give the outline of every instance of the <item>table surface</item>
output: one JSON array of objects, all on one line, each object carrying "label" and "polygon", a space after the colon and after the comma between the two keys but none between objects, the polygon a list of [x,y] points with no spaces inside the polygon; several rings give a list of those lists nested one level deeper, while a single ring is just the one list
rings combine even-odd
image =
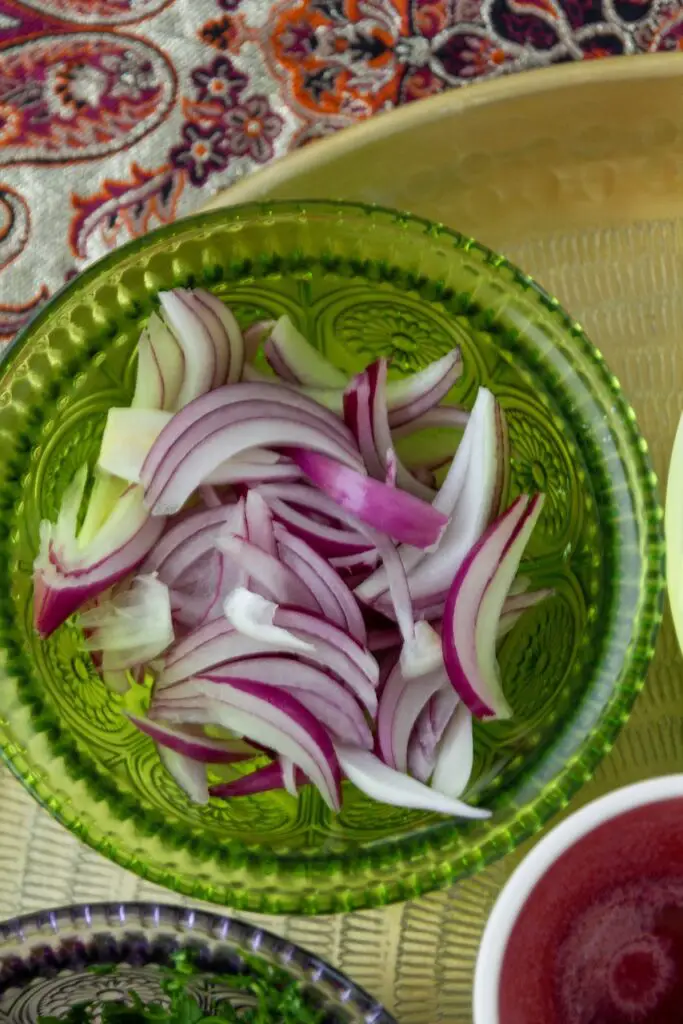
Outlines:
[{"label": "table surface", "polygon": [[[674,48],[683,23],[677,13],[649,3],[537,3],[533,0],[433,0],[320,0],[313,2],[118,0],[0,0],[0,67],[0,335],[7,338],[62,281],[107,248],[195,208],[214,190],[240,179],[235,195],[261,194],[258,179],[244,176],[258,165],[374,112],[473,80],[588,53]],[[559,93],[549,71],[546,107],[535,112],[512,83],[478,85],[460,106],[428,100],[411,123],[382,118],[382,132],[397,145],[404,173],[387,180],[386,165],[397,166],[392,156],[363,163],[363,177],[354,179],[337,138],[299,154],[296,175],[285,170],[267,194],[332,192],[411,208],[475,233],[535,274],[584,324],[624,383],[662,473],[678,415],[683,365],[676,346],[683,291],[682,94],[672,66],[650,90],[648,60],[620,58],[632,78],[600,91],[598,77],[588,74],[590,95]],[[456,887],[401,906],[330,918],[257,918],[260,922],[337,964],[396,1012],[401,1024],[466,1023],[471,1019],[469,999],[473,961],[484,921],[498,890],[524,851]],[[76,841],[31,800],[6,771],[0,769],[0,917],[70,902],[137,899],[186,902],[119,869]],[[677,768],[683,746],[683,724],[676,687],[682,664],[667,620],[646,693],[612,755],[577,799],[581,802],[619,783]],[[420,119],[437,134],[418,140]],[[617,105],[633,113],[626,125]],[[373,147],[366,134],[357,145]]]}]

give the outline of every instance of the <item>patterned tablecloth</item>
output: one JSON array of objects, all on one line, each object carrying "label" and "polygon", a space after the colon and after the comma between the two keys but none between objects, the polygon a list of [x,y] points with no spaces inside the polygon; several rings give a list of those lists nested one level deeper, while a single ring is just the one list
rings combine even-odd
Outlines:
[{"label": "patterned tablecloth", "polygon": [[0,0],[0,339],[8,340],[61,284],[100,253],[197,207],[207,195],[275,158],[377,112],[477,80],[551,63],[620,53],[678,48],[683,41],[682,4],[663,0]]}]

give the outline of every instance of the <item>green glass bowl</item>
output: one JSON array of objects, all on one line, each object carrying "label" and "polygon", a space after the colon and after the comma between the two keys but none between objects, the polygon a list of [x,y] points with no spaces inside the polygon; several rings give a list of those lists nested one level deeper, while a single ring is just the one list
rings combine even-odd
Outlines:
[{"label": "green glass bowl", "polygon": [[[347,911],[410,898],[472,873],[514,848],[567,802],[611,746],[644,682],[661,614],[663,546],[656,482],[634,416],[599,354],[554,299],[505,259],[443,227],[388,210],[328,202],[285,203],[236,207],[180,221],[108,255],[67,286],[27,328],[6,359],[0,394],[0,738],[7,763],[35,797],[62,823],[98,851],[146,878],[193,897],[242,909],[275,913]],[[83,460],[95,457],[108,406],[128,403],[133,390],[135,342],[162,288],[205,286],[229,303],[243,325],[285,313],[341,368],[351,373],[379,355],[392,357],[392,373],[411,371],[459,344],[466,368],[451,398],[470,405],[480,384],[491,387],[507,413],[512,456],[508,501],[521,491],[544,489],[548,499],[523,568],[537,586],[554,587],[554,597],[525,614],[499,650],[506,692],[516,715],[509,721],[476,727],[476,770],[470,797],[495,811],[491,822],[470,823],[374,804],[347,786],[342,813],[332,816],[308,786],[297,801],[279,792],[196,807],[188,802],[160,764],[153,745],[121,716],[117,698],[103,687],[71,623],[43,643],[32,632],[31,569],[41,519],[54,517],[66,485]]]}]

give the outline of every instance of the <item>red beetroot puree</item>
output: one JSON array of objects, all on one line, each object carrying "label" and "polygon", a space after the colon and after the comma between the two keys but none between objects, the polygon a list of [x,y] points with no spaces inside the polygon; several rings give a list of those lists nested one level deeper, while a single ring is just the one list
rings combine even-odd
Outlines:
[{"label": "red beetroot puree", "polygon": [[683,1020],[683,798],[644,806],[608,821],[570,847],[540,880],[530,894],[511,933],[502,966],[499,1009],[501,1024],[681,1024]]}]

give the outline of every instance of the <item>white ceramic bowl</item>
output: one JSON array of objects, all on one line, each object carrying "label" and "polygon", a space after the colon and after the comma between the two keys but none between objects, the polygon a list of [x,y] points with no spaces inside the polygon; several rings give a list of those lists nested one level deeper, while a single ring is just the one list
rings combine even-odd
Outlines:
[{"label": "white ceramic bowl", "polygon": [[515,924],[530,894],[538,882],[565,851],[605,822],[645,805],[683,797],[683,775],[667,775],[619,789],[587,805],[552,830],[534,848],[509,879],[496,902],[485,929],[477,960],[474,988],[474,1024],[499,1024],[499,989],[502,966],[508,942]]}]

